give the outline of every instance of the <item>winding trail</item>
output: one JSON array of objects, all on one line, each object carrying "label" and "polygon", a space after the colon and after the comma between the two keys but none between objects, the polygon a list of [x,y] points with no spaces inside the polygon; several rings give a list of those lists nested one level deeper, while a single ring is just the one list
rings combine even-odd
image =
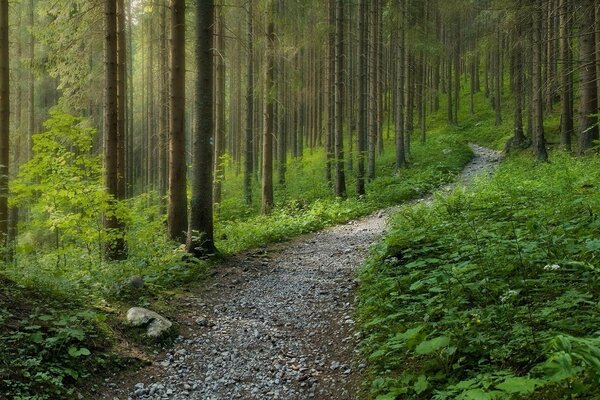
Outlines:
[{"label": "winding trail", "polygon": [[[180,337],[169,353],[159,354],[151,365],[122,382],[113,382],[107,378],[104,399],[267,399],[302,400],[306,399],[339,400],[357,399],[363,366],[355,353],[358,337],[354,334],[352,315],[356,284],[355,273],[368,254],[368,248],[385,233],[387,217],[395,209],[387,209],[362,219],[260,250],[235,256],[218,269],[213,277],[180,300],[176,321],[182,328]],[[475,157],[465,168],[456,182],[441,189],[448,192],[458,184],[468,184],[476,175],[493,170],[501,160],[501,153],[473,145]],[[431,195],[419,200],[427,202]]]}]

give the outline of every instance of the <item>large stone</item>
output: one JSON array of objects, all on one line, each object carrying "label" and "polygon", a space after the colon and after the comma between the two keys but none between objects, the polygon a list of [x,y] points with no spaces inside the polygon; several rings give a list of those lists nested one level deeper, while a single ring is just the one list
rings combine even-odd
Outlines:
[{"label": "large stone", "polygon": [[133,326],[147,326],[147,335],[150,337],[157,338],[161,336],[171,328],[172,324],[168,319],[153,311],[139,307],[131,307],[127,313],[127,321]]}]

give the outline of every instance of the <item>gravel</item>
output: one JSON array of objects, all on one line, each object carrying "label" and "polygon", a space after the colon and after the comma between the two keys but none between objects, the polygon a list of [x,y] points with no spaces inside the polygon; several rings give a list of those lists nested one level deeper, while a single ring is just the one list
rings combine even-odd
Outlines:
[{"label": "gravel", "polygon": [[[354,275],[367,256],[369,246],[378,240],[385,231],[387,217],[394,209],[387,209],[363,219],[338,226],[282,244],[235,256],[219,267],[214,277],[189,293],[178,305],[178,315],[174,318],[181,328],[181,334],[173,347],[158,355],[149,367],[126,377],[107,379],[102,399],[278,399],[287,400],[324,399],[349,400],[358,398],[362,372],[366,366],[355,351],[361,335],[354,330],[353,307],[357,282]],[[500,153],[473,145],[476,157],[464,170],[459,181],[466,184],[483,172],[490,172],[501,160]],[[441,189],[450,191],[456,184]]]}]

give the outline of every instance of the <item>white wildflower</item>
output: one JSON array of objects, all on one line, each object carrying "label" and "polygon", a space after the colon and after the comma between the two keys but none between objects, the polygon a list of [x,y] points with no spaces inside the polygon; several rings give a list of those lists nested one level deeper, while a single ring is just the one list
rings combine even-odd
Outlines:
[{"label": "white wildflower", "polygon": [[549,271],[555,271],[560,269],[561,267],[559,265],[555,264],[549,264],[545,266],[544,265],[543,269]]},{"label": "white wildflower", "polygon": [[500,297],[500,301],[503,303],[507,302],[509,300],[512,298],[517,296],[518,294],[519,293],[515,290],[508,290]]}]

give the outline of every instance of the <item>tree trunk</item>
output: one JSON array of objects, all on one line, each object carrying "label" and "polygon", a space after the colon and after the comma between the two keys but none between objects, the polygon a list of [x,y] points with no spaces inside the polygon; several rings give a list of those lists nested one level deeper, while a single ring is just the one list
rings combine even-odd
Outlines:
[{"label": "tree trunk", "polygon": [[272,5],[273,0],[270,0],[271,3],[269,13],[266,35],[267,44],[265,58],[265,106],[263,136],[262,167],[262,185],[261,189],[262,195],[261,210],[262,214],[269,214],[272,210],[274,204],[273,193],[273,148],[274,126],[274,73],[274,27]]},{"label": "tree trunk", "polygon": [[580,18],[581,22],[579,35],[580,39],[580,64],[581,68],[580,83],[580,95],[579,120],[578,128],[579,134],[579,150],[580,154],[585,153],[592,145],[594,140],[598,140],[598,128],[596,124],[597,102],[595,59],[594,6],[594,0],[582,0],[580,9],[581,13]]},{"label": "tree trunk", "polygon": [[570,37],[571,33],[570,24],[570,11],[569,0],[560,0],[560,60],[562,61],[561,74],[561,145],[564,150],[571,151],[572,136],[574,125],[573,126],[572,90],[571,92],[572,85],[571,81],[572,67],[572,59]]},{"label": "tree trunk", "polygon": [[9,73],[10,69],[9,50],[9,13],[8,0],[0,0],[0,246],[5,246],[7,242],[8,228],[8,187],[9,165],[10,107],[10,100]]},{"label": "tree trunk", "polygon": [[336,34],[336,18],[337,0],[328,0],[328,18],[329,26],[327,52],[327,124],[326,165],[325,177],[329,185],[332,181],[332,165],[334,161],[334,144],[336,132],[335,122],[336,122],[335,108],[337,84],[336,75]]},{"label": "tree trunk", "polygon": [[[110,212],[105,216],[105,228],[108,234],[105,253],[108,260],[121,260],[126,258],[127,254],[124,236],[124,224],[117,212],[117,205],[119,198],[119,168],[118,163],[119,143],[118,60],[117,25],[117,0],[106,0],[104,5],[105,23],[105,99],[104,150],[105,172],[105,186],[107,194],[111,197],[109,207]],[[2,215],[0,210],[0,220]]]},{"label": "tree trunk", "polygon": [[542,0],[537,0],[534,6],[533,19],[533,77],[533,111],[534,115],[533,122],[534,144],[534,149],[536,157],[539,162],[546,162],[548,158],[544,134],[543,113],[543,97],[542,74],[542,49],[543,45],[542,38],[542,20],[543,16],[542,9]]},{"label": "tree trunk", "polygon": [[196,106],[195,136],[193,141],[192,184],[191,208],[187,241],[186,245],[187,251],[197,257],[203,257],[215,253],[214,236],[212,187],[213,181],[213,150],[212,143],[214,135],[214,129],[213,106],[214,102],[213,79],[213,66],[214,62],[213,47],[214,25],[214,0],[197,1],[196,14],[196,47],[195,51],[197,71],[196,82]]},{"label": "tree trunk", "polygon": [[180,243],[185,243],[188,226],[187,199],[187,171],[185,147],[185,100],[186,96],[185,89],[185,0],[171,0],[170,7],[170,82],[169,133],[169,176],[168,223],[169,237]]},{"label": "tree trunk", "polygon": [[117,0],[117,98],[118,122],[117,155],[117,177],[118,181],[117,188],[117,198],[120,200],[126,198],[125,142],[127,135],[126,129],[127,127],[126,113],[127,101],[126,84],[127,76],[127,62],[125,6],[124,0]]},{"label": "tree trunk", "polygon": [[358,127],[358,154],[357,177],[357,193],[360,197],[365,194],[365,165],[367,146],[366,142],[368,127],[368,116],[367,112],[368,96],[368,53],[367,0],[359,0],[359,98]]},{"label": "tree trunk", "polygon": [[345,119],[344,116],[344,90],[345,74],[344,65],[345,61],[344,57],[344,0],[336,0],[336,21],[335,25],[336,45],[336,57],[335,74],[336,78],[335,97],[335,191],[335,195],[342,198],[346,197],[346,188],[344,168],[343,128]]},{"label": "tree trunk", "polygon": [[253,140],[254,88],[253,82],[254,76],[253,43],[254,39],[253,34],[253,12],[252,1],[248,1],[247,20],[247,77],[246,104],[246,125],[244,141],[244,193],[244,198],[246,205],[251,205],[252,201],[252,177],[254,169],[253,166]]},{"label": "tree trunk", "polygon": [[33,146],[32,139],[35,128],[35,78],[33,72],[33,65],[35,53],[35,40],[32,32],[35,26],[34,14],[35,6],[35,0],[29,0],[29,27],[30,31],[29,38],[29,71],[28,82],[29,86],[28,95],[28,123],[26,161],[30,160],[32,156],[32,148]]},{"label": "tree trunk", "polygon": [[404,0],[396,0],[397,6],[396,14],[400,25],[395,31],[394,37],[395,41],[395,54],[396,66],[395,89],[396,96],[395,107],[395,130],[396,152],[396,171],[407,166],[404,143],[404,105],[405,99],[404,72],[405,32],[405,21],[402,20],[404,4]]},{"label": "tree trunk", "polygon": [[218,6],[218,14],[216,22],[217,29],[216,46],[216,80],[215,129],[215,180],[213,190],[213,197],[215,205],[219,207],[222,195],[222,183],[224,179],[224,166],[223,157],[225,153],[225,133],[226,129],[225,112],[225,92],[226,88],[225,81],[226,66],[224,57],[225,53],[225,22],[223,6]]},{"label": "tree trunk", "polygon": [[169,175],[168,160],[168,150],[169,146],[168,142],[169,130],[169,74],[167,62],[169,59],[167,52],[167,5],[165,0],[160,0],[159,4],[160,22],[160,55],[159,72],[158,76],[159,80],[159,117],[158,140],[158,185],[160,208],[161,213],[165,213],[165,204],[168,208],[168,203],[165,202],[168,191],[168,179]]},{"label": "tree trunk", "polygon": [[523,128],[523,119],[522,115],[523,105],[524,79],[523,45],[522,38],[523,32],[521,20],[517,20],[513,47],[514,75],[514,94],[515,98],[514,115],[514,133],[512,147],[517,148],[522,147],[525,141],[525,138]]},{"label": "tree trunk", "polygon": [[377,133],[376,110],[376,93],[377,75],[376,60],[377,56],[376,52],[377,42],[377,19],[376,17],[379,0],[371,0],[369,10],[369,19],[368,26],[370,27],[369,32],[369,56],[368,91],[369,95],[368,108],[369,133],[368,148],[368,162],[367,175],[369,182],[375,178],[376,158]]}]

